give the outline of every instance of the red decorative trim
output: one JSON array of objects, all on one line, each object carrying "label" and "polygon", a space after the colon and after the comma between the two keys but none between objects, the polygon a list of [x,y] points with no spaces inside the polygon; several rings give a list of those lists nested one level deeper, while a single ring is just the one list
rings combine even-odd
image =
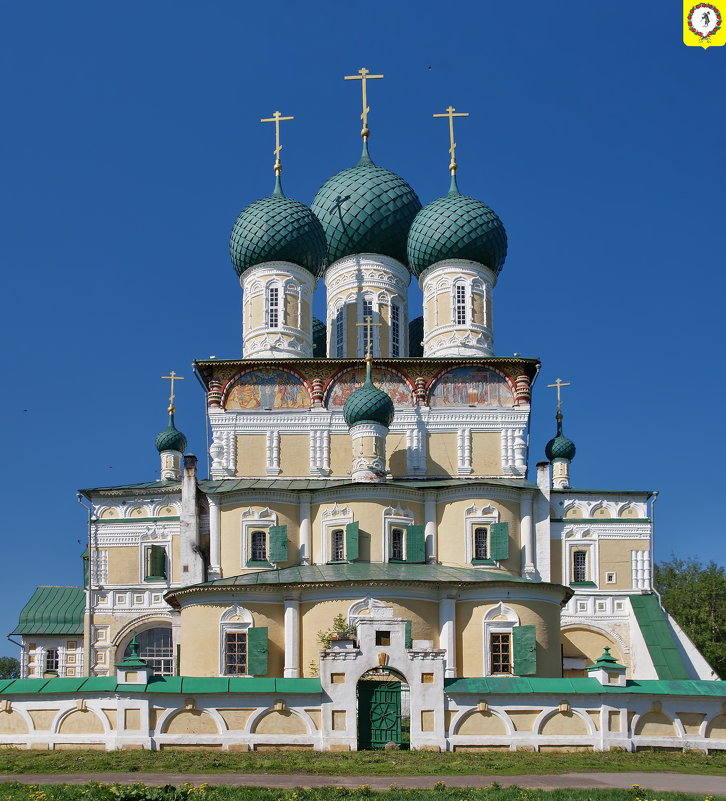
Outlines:
[{"label": "red decorative trim", "polygon": [[[687,23],[690,31],[704,41],[709,42],[711,36],[715,35],[720,30],[722,22],[722,16],[720,11],[717,7],[710,3],[699,3],[690,9],[687,19]],[[693,15],[697,10],[703,8],[709,9],[714,12],[716,19],[716,26],[711,30],[706,33],[702,33],[693,27],[692,20]]]}]

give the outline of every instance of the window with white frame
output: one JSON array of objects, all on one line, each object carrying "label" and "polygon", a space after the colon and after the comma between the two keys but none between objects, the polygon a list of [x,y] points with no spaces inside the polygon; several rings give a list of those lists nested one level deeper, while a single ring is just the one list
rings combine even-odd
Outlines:
[{"label": "window with white frame", "polygon": [[467,324],[467,308],[466,287],[464,283],[459,282],[454,285],[454,321],[456,326],[462,326]]},{"label": "window with white frame", "polygon": [[248,634],[253,624],[253,619],[251,614],[246,608],[236,605],[225,610],[220,619],[220,675],[240,676],[248,674]]},{"label": "window with white frame", "polygon": [[511,632],[502,632],[492,631],[490,634],[490,674],[512,674],[512,659],[511,636]]},{"label": "window with white frame", "polygon": [[405,529],[394,525],[390,530],[390,561],[403,561],[405,558]]},{"label": "window with white frame", "polygon": [[473,561],[483,561],[489,559],[489,534],[488,527],[484,526],[475,526],[473,530]]},{"label": "window with white frame", "polygon": [[47,648],[45,655],[45,672],[52,672],[50,671],[58,672],[60,663],[59,649],[57,648]]},{"label": "window with white frame", "polygon": [[267,562],[267,545],[268,529],[253,529],[250,533],[250,562]]},{"label": "window with white frame", "polygon": [[472,564],[494,564],[494,559],[492,555],[491,538],[491,526],[499,522],[499,513],[497,509],[490,505],[479,507],[474,505],[464,511],[464,523],[466,535],[465,542],[465,562]]},{"label": "window with white frame", "polygon": [[373,323],[373,298],[369,295],[364,295],[361,301],[361,318],[359,322],[363,325],[360,326],[359,351],[358,356],[363,357],[367,354],[370,344],[371,352],[373,352],[373,325],[366,325],[369,321]]},{"label": "window with white frame", "polygon": [[353,521],[353,514],[349,507],[340,507],[336,505],[324,511],[322,516],[321,547],[319,552],[320,556],[319,561],[325,563],[334,562],[351,561],[358,558],[358,523]]},{"label": "window with white frame", "polygon": [[576,583],[586,582],[588,579],[587,550],[573,550],[572,567],[572,581]]},{"label": "window with white frame", "polygon": [[519,624],[519,620],[513,609],[500,602],[485,613],[483,620],[484,634],[483,638],[484,650],[483,658],[484,676],[492,675],[511,674],[515,672],[513,648],[513,632]]},{"label": "window with white frame", "polygon": [[335,338],[335,353],[336,357],[340,358],[344,357],[345,353],[344,347],[345,345],[345,321],[344,306],[340,305],[336,311],[334,324]]},{"label": "window with white frame", "polygon": [[399,357],[401,354],[401,323],[400,318],[401,316],[399,303],[393,302],[391,306],[391,357]]},{"label": "window with white frame", "polygon": [[331,562],[344,561],[345,557],[345,528],[333,528],[330,535],[331,541]]},{"label": "window with white frame", "polygon": [[268,567],[270,554],[270,529],[277,524],[277,516],[268,508],[261,510],[255,510],[251,508],[242,513],[241,525],[242,529],[241,567]]},{"label": "window with white frame", "polygon": [[[171,626],[158,626],[140,632],[136,635],[140,658],[144,659],[152,669],[154,675],[163,675],[167,676],[174,675],[174,651]],[[124,651],[124,658],[131,655],[130,644],[127,645]]]},{"label": "window with white frame", "polygon": [[271,328],[278,328],[280,325],[280,288],[275,284],[267,285],[266,294],[266,327]]}]

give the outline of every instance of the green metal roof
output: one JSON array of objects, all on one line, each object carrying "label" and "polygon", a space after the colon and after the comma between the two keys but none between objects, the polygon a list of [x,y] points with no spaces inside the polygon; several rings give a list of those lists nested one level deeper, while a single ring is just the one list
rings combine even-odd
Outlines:
[{"label": "green metal roof", "polygon": [[321,221],[327,238],[328,262],[332,263],[344,256],[363,253],[377,253],[391,257],[407,265],[406,243],[409,229],[414,218],[421,208],[421,203],[412,187],[397,174],[373,164],[364,141],[363,152],[357,165],[342,171],[332,177],[320,188],[311,205],[312,210]]},{"label": "green metal roof", "polygon": [[691,678],[683,660],[673,632],[667,621],[666,615],[660,604],[658,597],[654,593],[645,595],[631,595],[630,599],[638,625],[642,633],[659,679],[670,680],[682,680]]},{"label": "green metal roof", "polygon": [[431,265],[444,260],[461,259],[484,264],[496,273],[500,272],[506,257],[507,249],[507,236],[502,222],[494,211],[478,199],[460,194],[456,181],[456,176],[452,176],[450,192],[446,195],[431,202],[419,212],[411,225],[408,239],[407,250],[410,267],[413,273],[418,276]]},{"label": "green metal roof", "polygon": [[180,491],[181,485],[180,481],[168,480],[156,480],[154,481],[131,484],[108,486],[84,489],[78,491],[82,494],[87,497],[92,493],[105,494],[121,494],[125,493],[132,494],[146,494],[150,491],[156,493],[170,493],[176,491]]},{"label": "green metal roof", "polygon": [[159,452],[168,451],[177,451],[182,453],[186,450],[187,444],[187,440],[184,434],[175,427],[173,412],[170,412],[168,424],[166,428],[157,435],[155,442],[156,447]]},{"label": "green metal roof", "polygon": [[38,679],[21,679],[0,681],[0,695],[78,693],[128,692],[133,693],[193,694],[260,693],[315,694],[322,693],[321,681],[316,678],[255,678],[233,677],[196,677],[152,676],[147,685],[139,684],[118,684],[115,677],[93,677]]},{"label": "green metal roof", "polygon": [[12,633],[26,635],[38,634],[51,635],[82,635],[85,600],[85,593],[83,587],[68,587],[42,586],[37,588],[31,598],[21,611],[18,625]]},{"label": "green metal roof", "polygon": [[302,203],[286,197],[283,193],[278,175],[273,195],[254,202],[241,211],[234,224],[230,238],[230,254],[235,271],[240,275],[253,265],[274,261],[290,262],[302,267],[317,277],[325,266],[327,244],[323,227],[313,211]]},{"label": "green metal roof", "polygon": [[591,678],[537,678],[515,677],[482,677],[478,678],[445,679],[445,692],[450,695],[459,693],[482,695],[511,694],[555,694],[565,697],[571,694],[628,694],[690,696],[704,696],[726,698],[726,681],[686,680],[665,681],[653,680],[627,681],[624,687],[602,685],[598,680]]}]

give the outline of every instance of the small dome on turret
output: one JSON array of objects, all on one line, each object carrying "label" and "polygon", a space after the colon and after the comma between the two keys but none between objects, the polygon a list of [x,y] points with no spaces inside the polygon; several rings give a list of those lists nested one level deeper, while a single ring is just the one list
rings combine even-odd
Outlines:
[{"label": "small dome on turret", "polygon": [[485,204],[475,198],[463,195],[459,191],[454,173],[448,194],[429,203],[417,214],[410,228],[407,247],[408,263],[413,274],[418,276],[431,265],[446,260],[462,259],[483,264],[498,275],[504,263],[507,251],[507,237],[503,224],[495,212]]},{"label": "small dome on turret", "polygon": [[557,435],[547,443],[545,447],[545,453],[547,458],[550,462],[556,459],[565,459],[569,461],[575,458],[576,450],[574,442],[562,434],[562,413],[558,410],[557,417]]},{"label": "small dome on turret", "polygon": [[324,269],[326,257],[326,242],[325,233],[319,220],[307,206],[284,195],[278,174],[273,195],[254,202],[241,211],[233,227],[230,238],[230,255],[235,270],[239,276],[252,266],[266,262],[283,261],[299,265],[317,277]]},{"label": "small dome on turret", "polygon": [[359,423],[367,422],[379,424],[389,428],[394,416],[394,403],[388,394],[374,386],[371,376],[370,361],[367,366],[366,379],[362,387],[356,390],[347,398],[343,407],[343,417],[349,428]]},{"label": "small dome on turret", "polygon": [[411,186],[398,175],[373,163],[368,153],[367,144],[364,140],[362,157],[357,164],[334,175],[320,188],[311,205],[311,209],[321,221],[327,238],[328,264],[345,256],[362,253],[376,253],[392,257],[403,264],[407,264],[406,245],[409,229],[414,218],[421,208],[420,200]]},{"label": "small dome on turret", "polygon": [[174,411],[169,411],[169,422],[167,427],[157,435],[155,442],[156,447],[160,454],[165,451],[177,451],[182,453],[186,450],[187,444],[187,440],[183,433],[176,429],[174,422]]}]

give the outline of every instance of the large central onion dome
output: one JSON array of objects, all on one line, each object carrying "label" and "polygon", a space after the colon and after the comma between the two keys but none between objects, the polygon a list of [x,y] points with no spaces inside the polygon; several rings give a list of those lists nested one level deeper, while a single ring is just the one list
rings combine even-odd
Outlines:
[{"label": "large central onion dome", "polygon": [[233,227],[230,238],[230,254],[235,271],[240,275],[252,266],[266,262],[283,261],[299,265],[317,277],[324,270],[326,254],[326,237],[321,223],[312,211],[302,203],[286,197],[282,191],[279,175],[272,196],[255,201],[241,211]]},{"label": "large central onion dome", "polygon": [[371,367],[369,361],[366,372],[366,379],[363,386],[352,392],[346,400],[343,407],[343,417],[349,428],[359,423],[377,423],[389,428],[394,416],[395,411],[393,402],[388,394],[373,384],[371,374]]},{"label": "large central onion dome", "polygon": [[395,173],[375,165],[371,160],[365,142],[361,158],[356,166],[343,170],[332,177],[320,188],[310,207],[323,224],[328,244],[328,262],[332,263],[345,256],[361,253],[376,253],[389,256],[407,265],[406,244],[409,229],[414,218],[421,208],[421,203],[411,186]]},{"label": "large central onion dome", "polygon": [[483,264],[498,275],[503,265],[507,251],[507,238],[503,224],[495,212],[484,203],[472,197],[462,195],[459,191],[454,174],[448,194],[429,203],[418,213],[411,226],[408,238],[408,262],[411,270],[417,277],[431,265],[443,261],[461,259]]}]

